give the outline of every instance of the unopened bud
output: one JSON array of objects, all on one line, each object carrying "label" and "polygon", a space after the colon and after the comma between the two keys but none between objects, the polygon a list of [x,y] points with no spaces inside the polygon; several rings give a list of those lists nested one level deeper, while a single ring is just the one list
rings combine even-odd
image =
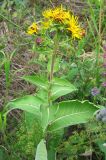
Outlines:
[{"label": "unopened bud", "polygon": [[42,43],[42,38],[41,37],[37,37],[36,40],[36,44],[39,45]]}]

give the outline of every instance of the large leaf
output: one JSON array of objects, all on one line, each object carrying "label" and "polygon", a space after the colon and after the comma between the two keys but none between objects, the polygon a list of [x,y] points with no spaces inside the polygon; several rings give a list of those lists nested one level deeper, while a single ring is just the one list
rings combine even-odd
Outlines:
[{"label": "large leaf", "polygon": [[48,102],[48,92],[45,90],[40,89],[37,93],[37,96],[41,98],[47,105]]},{"label": "large leaf", "polygon": [[45,141],[42,139],[39,144],[38,144],[36,153],[35,160],[47,160],[47,152],[46,148]]},{"label": "large leaf", "polygon": [[39,77],[35,75],[31,75],[33,76],[23,76],[22,78],[28,82],[30,82],[30,83],[35,85],[41,88],[46,89],[47,89],[48,86],[47,81],[45,78],[46,77]]},{"label": "large leaf", "polygon": [[55,100],[60,97],[67,94],[77,90],[75,86],[73,85],[68,81],[64,79],[55,78],[52,83],[51,94],[52,94],[51,97],[52,100]]},{"label": "large leaf", "polygon": [[40,116],[40,106],[44,103],[39,97],[30,95],[26,95],[28,96],[25,96],[21,98],[19,98],[9,102],[6,108],[7,109],[8,109],[7,113],[12,110],[15,109],[20,109],[24,111],[26,111],[33,114]]},{"label": "large leaf", "polygon": [[[75,86],[73,85],[68,81],[64,79],[56,78],[55,77],[52,81],[51,88],[51,100],[53,100],[53,101],[62,96],[77,90]],[[35,75],[36,76],[32,75],[34,76],[24,76],[23,79],[41,88],[46,90],[47,92],[49,85],[49,84],[47,80],[46,81],[45,77],[39,77]]]},{"label": "large leaf", "polygon": [[51,106],[49,113],[50,111],[49,122],[50,124],[48,128],[49,131],[55,131],[62,128],[72,125],[74,125],[82,123],[86,123],[89,119],[93,117],[94,112],[98,110],[98,108],[93,104],[87,101],[79,102],[81,101],[75,100],[71,100],[73,101],[68,101],[59,103],[59,104],[52,107]]}]

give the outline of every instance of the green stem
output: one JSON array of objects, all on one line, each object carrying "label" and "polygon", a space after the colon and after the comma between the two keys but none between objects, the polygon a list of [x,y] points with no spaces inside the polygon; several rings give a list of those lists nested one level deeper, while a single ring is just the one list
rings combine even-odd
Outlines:
[{"label": "green stem", "polygon": [[58,40],[57,33],[54,38],[54,50],[52,56],[51,66],[50,77],[50,82],[51,82],[53,78],[54,68],[56,56],[58,48]]},{"label": "green stem", "polygon": [[56,55],[55,51],[52,55],[51,67],[50,78],[50,82],[51,82],[53,78],[54,68],[55,61]]},{"label": "green stem", "polygon": [[[49,82],[48,95],[48,107],[51,107],[52,104],[51,95],[52,82],[54,74],[54,67],[57,53],[58,49],[58,40],[57,33],[54,38],[54,48],[51,59],[51,66],[49,78]],[[52,149],[49,149],[48,152],[48,160],[51,160],[52,157],[52,160],[55,160],[56,158],[55,151],[52,147]]]},{"label": "green stem", "polygon": [[52,160],[50,159],[55,160],[56,160],[56,154],[55,149],[51,148],[52,149],[48,150],[48,160]]},{"label": "green stem", "polygon": [[52,54],[51,65],[50,75],[49,79],[49,83],[48,96],[48,101],[50,107],[52,103],[51,98],[51,89],[53,77],[54,71],[54,67],[57,53],[58,47],[58,40],[57,33],[54,38],[54,49]]},{"label": "green stem", "polygon": [[10,66],[11,64],[10,59],[7,58],[5,61],[4,68],[5,68],[5,72],[6,86],[6,92],[5,99],[5,103],[7,103],[9,94],[10,84]]}]

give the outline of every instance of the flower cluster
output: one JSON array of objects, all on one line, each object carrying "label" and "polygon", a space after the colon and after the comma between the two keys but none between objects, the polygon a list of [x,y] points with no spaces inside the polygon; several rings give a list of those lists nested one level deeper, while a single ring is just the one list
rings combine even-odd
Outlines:
[{"label": "flower cluster", "polygon": [[75,16],[68,11],[67,11],[61,6],[59,7],[58,7],[50,9],[45,10],[42,14],[43,16],[43,21],[41,23],[41,27],[38,27],[36,23],[33,23],[28,29],[28,33],[31,34],[36,34],[38,32],[38,28],[45,29],[50,29],[54,27],[57,27],[58,29],[62,28],[61,31],[62,29],[67,33],[69,34],[67,35],[71,35],[71,37],[75,39],[76,38],[81,39],[84,33],[84,31],[80,26],[78,23],[78,17]]}]

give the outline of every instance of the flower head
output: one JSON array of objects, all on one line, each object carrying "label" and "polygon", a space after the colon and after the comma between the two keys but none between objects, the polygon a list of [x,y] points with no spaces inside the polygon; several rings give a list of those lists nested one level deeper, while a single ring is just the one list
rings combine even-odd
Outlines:
[{"label": "flower head", "polygon": [[66,20],[70,19],[70,13],[66,11],[61,7],[63,6],[59,7],[58,7],[53,10],[53,16],[52,16],[55,21],[60,22],[64,22]]},{"label": "flower head", "polygon": [[66,11],[65,10],[62,6],[61,7],[57,7],[52,9],[45,10],[43,13],[43,16],[47,19],[51,19],[56,22],[63,22],[64,24],[64,21],[70,19],[70,13]]},{"label": "flower head", "polygon": [[32,25],[28,27],[27,33],[33,35],[31,34],[36,34],[38,31],[38,27],[36,23],[32,23]]},{"label": "flower head", "polygon": [[69,21],[67,21],[68,27],[69,28],[67,28],[70,33],[71,31],[72,37],[72,38],[76,38],[81,39],[83,34],[81,34],[85,31],[83,30],[82,29],[78,23],[78,17],[72,15]]}]

